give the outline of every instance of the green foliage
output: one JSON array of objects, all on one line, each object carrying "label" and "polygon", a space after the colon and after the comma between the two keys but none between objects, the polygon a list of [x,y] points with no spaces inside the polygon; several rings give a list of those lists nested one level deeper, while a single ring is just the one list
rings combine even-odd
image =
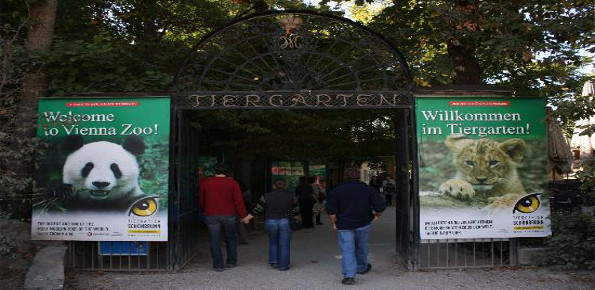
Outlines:
[{"label": "green foliage", "polygon": [[[351,14],[351,18],[356,21],[361,22],[365,24],[369,24],[377,14],[378,14],[388,5],[390,1],[382,0],[383,1],[378,1],[373,4],[369,3],[355,3],[358,5],[352,5],[349,7],[349,11]],[[364,1],[359,1],[362,2]]]},{"label": "green foliage", "polygon": [[581,188],[587,192],[592,196],[595,197],[595,157],[591,155],[591,157],[585,160],[582,165],[583,170],[577,172],[576,174],[578,178],[583,182]]},{"label": "green foliage", "polygon": [[0,257],[5,257],[11,254],[18,244],[16,240],[12,237],[9,235],[3,235],[1,236],[0,237]]},{"label": "green foliage", "polygon": [[541,258],[537,261],[539,265],[553,265],[568,269],[588,268],[595,269],[595,221],[592,216],[576,212],[569,215],[559,214],[552,215],[552,226],[553,236],[546,240],[546,245],[551,247],[551,251],[545,256]]},{"label": "green foliage", "polygon": [[209,31],[229,21],[235,13],[247,8],[229,1],[196,0],[178,1],[163,1],[117,0],[95,1],[74,0],[62,2],[57,16],[55,37],[51,52],[43,56],[50,75],[50,90],[52,94],[70,94],[82,92],[167,91],[172,88],[173,76],[192,45]]},{"label": "green foliage", "polygon": [[[169,169],[169,143],[162,142],[156,142],[155,140],[147,139],[145,152],[139,160],[139,166],[141,175],[139,179],[141,189],[146,195],[155,196],[167,197],[169,189],[168,187],[169,175],[167,174]],[[161,207],[167,208],[168,202],[167,198],[162,198],[158,200]]]},{"label": "green foliage", "polygon": [[[26,22],[15,13],[11,13],[2,19],[7,21],[0,26],[0,55],[2,55],[2,61],[0,65],[0,212],[4,211],[19,217],[24,217],[28,215],[28,203],[33,184],[32,178],[19,176],[14,172],[15,164],[33,163],[33,153],[36,149],[36,139],[17,137],[15,130],[16,126],[16,110],[20,97],[22,80],[25,73],[32,65],[32,60],[27,57],[22,41],[25,33]],[[2,3],[3,7],[17,4],[12,1]]]},{"label": "green foliage", "polygon": [[[2,234],[0,237],[0,257],[5,257],[10,256],[18,245],[18,241],[11,235],[7,234]],[[9,219],[13,215],[12,211],[10,207],[4,209],[0,206],[0,223],[4,222],[4,221]]]},{"label": "green foliage", "polygon": [[584,1],[531,0],[509,1],[448,1],[438,0],[426,1],[404,0],[393,0],[391,5],[386,5],[383,11],[374,18],[370,25],[382,34],[395,40],[406,57],[415,74],[417,85],[428,86],[451,83],[454,69],[452,56],[447,53],[448,42],[452,42],[464,45],[478,59],[483,70],[482,79],[485,83],[497,84],[512,90],[519,95],[539,95],[554,99],[570,90],[579,89],[577,68],[592,61],[579,55],[581,49],[593,52],[595,48],[592,41],[595,28],[593,6]]},{"label": "green foliage", "polygon": [[[554,112],[555,115],[560,122],[563,129],[568,136],[572,135],[575,129],[575,123],[580,120],[587,119],[595,115],[595,106],[594,104],[595,100],[593,96],[582,96],[580,91],[570,92],[557,95],[559,96],[551,99],[551,104],[556,108]],[[588,126],[588,125],[578,127],[580,134],[589,136],[595,133],[595,125]],[[589,78],[589,76],[583,76],[577,80],[574,86],[578,89],[582,88],[582,86]]]},{"label": "green foliage", "polygon": [[[13,237],[10,235],[6,234],[2,234],[1,236],[0,234],[0,257],[5,257],[11,254],[13,251],[18,245],[17,240]],[[12,215],[12,210],[8,207],[4,209],[0,206],[0,223],[4,221],[4,220],[8,220]]]},{"label": "green foliage", "polygon": [[[173,67],[167,68],[154,63],[149,59],[139,57],[137,49],[133,49],[118,39],[113,39],[110,35],[101,34],[94,37],[91,41],[79,40],[68,40],[60,38],[55,39],[52,52],[45,57],[51,79],[50,89],[57,94],[66,94],[76,92],[95,92],[100,91],[104,92],[119,91],[161,91],[171,88],[173,76]],[[163,61],[172,61],[165,52],[171,53],[171,49],[162,48]]]}]

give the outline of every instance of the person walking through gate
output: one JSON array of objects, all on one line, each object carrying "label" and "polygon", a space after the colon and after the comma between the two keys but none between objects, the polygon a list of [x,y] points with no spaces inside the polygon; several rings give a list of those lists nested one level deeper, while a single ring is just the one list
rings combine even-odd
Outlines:
[{"label": "person walking through gate", "polygon": [[269,237],[269,263],[273,268],[277,268],[282,271],[290,269],[290,244],[292,232],[289,219],[292,216],[299,216],[299,209],[293,193],[287,190],[286,182],[282,179],[276,179],[273,184],[273,191],[265,194],[260,198],[257,204],[252,210],[250,214],[241,221],[247,224],[254,215],[259,215],[265,212],[265,230]]},{"label": "person walking through gate", "polygon": [[393,204],[392,201],[394,194],[395,196],[396,188],[396,184],[394,180],[389,176],[387,176],[387,177],[383,182],[383,193],[385,196],[387,205],[390,206]]},{"label": "person walking through gate", "polygon": [[[237,266],[237,220],[238,216],[244,218],[248,215],[243,200],[239,185],[236,181],[225,176],[229,175],[230,169],[228,165],[224,163],[218,163],[214,165],[215,176],[203,179],[199,182],[199,203],[200,209],[205,218],[205,222],[208,228],[210,249],[214,270],[220,272],[226,268],[231,268]],[[225,266],[224,266],[220,242],[221,240],[222,230],[225,236],[227,257]]]},{"label": "person walking through gate", "polygon": [[315,199],[314,192],[313,188],[306,181],[306,177],[300,177],[300,185],[297,186],[295,190],[295,194],[298,199],[299,204],[299,208],[302,220],[302,224],[304,228],[314,228],[313,217],[313,207],[315,203]]},{"label": "person walking through gate", "polygon": [[359,181],[360,176],[360,172],[358,168],[352,167],[345,169],[344,175],[345,182],[334,188],[327,196],[327,209],[333,227],[338,230],[338,241],[342,256],[342,270],[343,278],[341,282],[346,285],[351,285],[355,283],[356,274],[365,274],[370,271],[372,266],[367,260],[368,253],[367,244],[371,227],[371,222],[379,218],[381,214],[385,209],[386,205],[382,197],[374,188]]},{"label": "person walking through gate", "polygon": [[376,173],[371,178],[369,184],[371,186],[377,191],[380,191],[380,188],[382,188],[382,177]]},{"label": "person walking through gate", "polygon": [[[315,214],[315,219],[316,225],[323,225],[325,224],[321,222],[321,211],[324,211],[324,207],[322,204],[325,198],[325,196],[320,187],[316,181],[315,177],[309,177],[308,179],[308,183],[312,186],[314,199],[315,199],[315,204],[313,207],[313,214]],[[315,210],[316,207],[321,210]]]}]

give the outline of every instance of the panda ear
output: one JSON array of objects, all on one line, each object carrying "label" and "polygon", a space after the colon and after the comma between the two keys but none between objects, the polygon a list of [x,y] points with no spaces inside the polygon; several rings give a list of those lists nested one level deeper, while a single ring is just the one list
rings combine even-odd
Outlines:
[{"label": "panda ear", "polygon": [[80,135],[71,135],[65,137],[61,146],[61,150],[64,152],[69,154],[79,149],[84,146],[83,137]]},{"label": "panda ear", "polygon": [[122,146],[124,149],[130,152],[135,155],[142,155],[145,151],[145,144],[142,138],[138,136],[134,135],[129,135],[124,142]]}]

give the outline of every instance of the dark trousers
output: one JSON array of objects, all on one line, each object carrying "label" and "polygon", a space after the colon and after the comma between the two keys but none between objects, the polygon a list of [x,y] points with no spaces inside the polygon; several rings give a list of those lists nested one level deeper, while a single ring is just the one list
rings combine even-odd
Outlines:
[{"label": "dark trousers", "polygon": [[233,265],[237,264],[237,244],[238,240],[237,233],[237,217],[233,216],[205,216],[205,222],[207,226],[209,234],[209,238],[210,250],[213,262],[213,269],[224,269],[223,259],[220,242],[221,242],[222,231],[225,236],[227,260],[226,261],[226,265]]},{"label": "dark trousers", "polygon": [[386,202],[387,205],[392,205],[392,193],[390,194],[385,194]]},{"label": "dark trousers", "polygon": [[302,220],[302,224],[304,228],[310,228],[314,227],[313,216],[314,214],[312,209],[315,202],[314,200],[307,200],[303,201],[300,201],[299,204],[300,213]]}]

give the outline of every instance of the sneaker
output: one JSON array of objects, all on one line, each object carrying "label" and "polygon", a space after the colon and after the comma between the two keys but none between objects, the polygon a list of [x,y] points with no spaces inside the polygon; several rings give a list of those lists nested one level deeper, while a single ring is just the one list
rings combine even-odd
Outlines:
[{"label": "sneaker", "polygon": [[229,268],[233,268],[237,266],[237,263],[232,263],[234,264],[226,264],[226,267]]},{"label": "sneaker", "polygon": [[351,285],[355,284],[355,279],[352,277],[346,277],[342,279],[341,283],[345,285]]},{"label": "sneaker", "polygon": [[370,263],[368,263],[366,269],[360,272],[357,272],[357,274],[363,274],[361,275],[368,273],[371,269],[372,267]]},{"label": "sneaker", "polygon": [[222,272],[226,269],[224,268],[213,268],[214,271],[218,272]]},{"label": "sneaker", "polygon": [[278,268],[278,263],[270,263],[269,265],[273,268]]}]

